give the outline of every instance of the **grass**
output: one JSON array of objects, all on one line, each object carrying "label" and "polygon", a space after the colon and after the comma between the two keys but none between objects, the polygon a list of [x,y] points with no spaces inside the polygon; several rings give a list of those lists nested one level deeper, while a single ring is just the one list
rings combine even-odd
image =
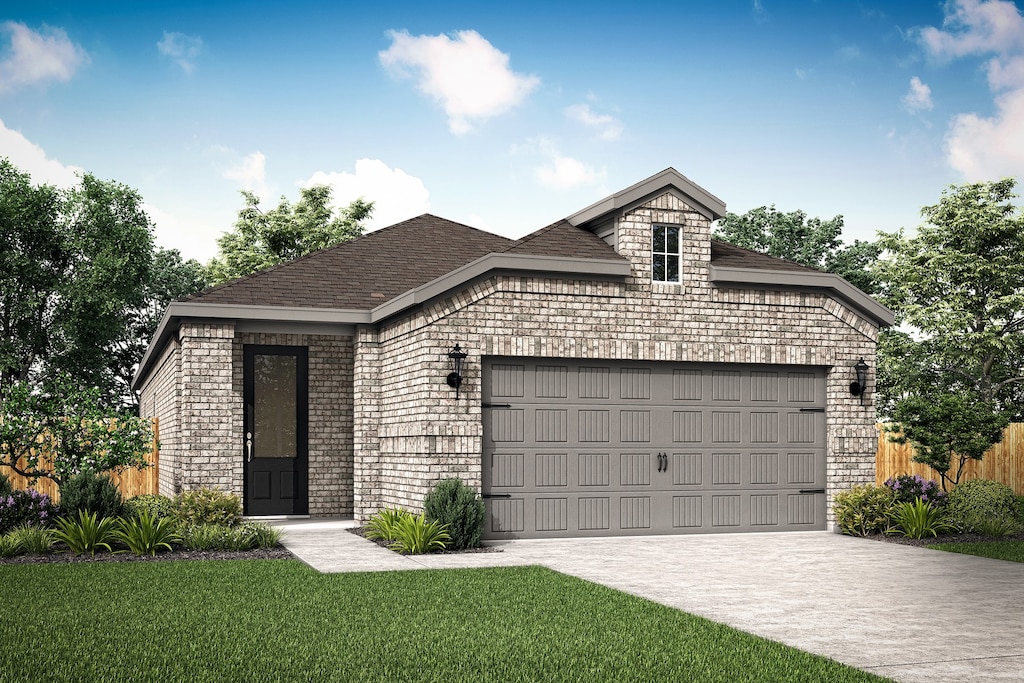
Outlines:
[{"label": "grass", "polygon": [[5,595],[0,620],[0,681],[238,681],[825,681],[836,682],[885,680],[871,674],[666,607],[539,567],[393,572],[322,575],[294,560],[225,561],[0,566]]},{"label": "grass", "polygon": [[972,542],[968,543],[948,543],[932,544],[925,547],[933,549],[985,557],[1015,562],[1024,562],[1024,541],[1018,540],[1003,540],[999,541]]}]

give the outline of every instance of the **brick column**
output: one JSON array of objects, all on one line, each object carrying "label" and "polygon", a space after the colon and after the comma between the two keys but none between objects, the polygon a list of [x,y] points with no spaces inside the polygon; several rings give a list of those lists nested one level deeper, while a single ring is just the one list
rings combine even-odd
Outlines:
[{"label": "brick column", "polygon": [[353,393],[353,437],[354,459],[353,484],[354,494],[354,515],[357,520],[364,521],[381,507],[380,474],[380,444],[379,439],[381,378],[379,333],[375,327],[362,326],[357,329],[354,346]]}]

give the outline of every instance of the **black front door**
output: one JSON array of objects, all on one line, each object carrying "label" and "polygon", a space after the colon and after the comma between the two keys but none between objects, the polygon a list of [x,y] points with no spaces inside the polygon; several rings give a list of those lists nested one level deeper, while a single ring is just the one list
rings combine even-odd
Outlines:
[{"label": "black front door", "polygon": [[308,510],[308,355],[307,347],[244,345],[244,376],[245,427],[243,448],[245,463],[245,515],[307,514]]}]

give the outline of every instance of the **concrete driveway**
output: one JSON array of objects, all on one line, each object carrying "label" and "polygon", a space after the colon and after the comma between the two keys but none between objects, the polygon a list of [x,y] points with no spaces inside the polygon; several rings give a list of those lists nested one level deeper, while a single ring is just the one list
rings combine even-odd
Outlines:
[{"label": "concrete driveway", "polygon": [[287,525],[286,547],[319,571],[363,571],[537,564],[692,613],[887,677],[908,682],[1024,681],[1024,565],[848,537],[826,532],[703,535],[626,538],[518,541],[500,544],[502,552],[402,557],[336,527],[312,524]]}]

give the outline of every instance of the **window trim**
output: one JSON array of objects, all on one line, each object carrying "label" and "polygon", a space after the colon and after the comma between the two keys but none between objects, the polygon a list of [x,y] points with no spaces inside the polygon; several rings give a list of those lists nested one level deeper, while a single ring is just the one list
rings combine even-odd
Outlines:
[{"label": "window trim", "polygon": [[[651,283],[678,285],[682,283],[682,242],[683,226],[677,225],[656,223],[651,225]],[[656,263],[659,257],[665,261],[662,269],[663,279],[656,278]],[[669,251],[669,231],[675,231],[676,251]],[[670,258],[674,259],[676,267],[676,279],[667,279],[671,270],[669,266]],[[659,229],[665,230],[664,237],[661,245],[655,244],[656,236]]]}]

